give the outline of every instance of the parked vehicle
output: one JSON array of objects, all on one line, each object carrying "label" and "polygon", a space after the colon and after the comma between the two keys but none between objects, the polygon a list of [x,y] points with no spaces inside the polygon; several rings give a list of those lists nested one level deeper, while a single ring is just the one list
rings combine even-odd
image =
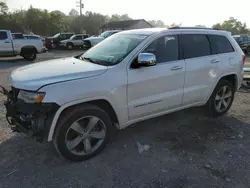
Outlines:
[{"label": "parked vehicle", "polygon": [[25,39],[24,35],[21,33],[11,33],[13,39]]},{"label": "parked vehicle", "polygon": [[0,57],[11,57],[19,55],[23,57],[25,59],[29,61],[31,61],[35,60],[38,53],[40,53],[44,52],[45,48],[41,40],[29,40],[25,39],[23,35],[19,33],[18,34],[16,33],[11,34],[11,32],[7,30],[0,30]]},{"label": "parked vehicle", "polygon": [[84,39],[89,37],[89,35],[85,34],[76,34],[78,35],[74,35],[70,37],[70,39],[63,40],[60,42],[60,46],[64,47],[70,50],[74,48],[75,47],[83,47],[83,41]]},{"label": "parked vehicle", "polygon": [[244,68],[243,67],[244,73],[244,74],[242,86],[245,88],[250,89],[250,68],[248,67]]},{"label": "parked vehicle", "polygon": [[[31,39],[42,40],[43,44],[43,45],[46,49],[46,43],[45,38],[40,36],[41,35],[27,34],[23,34],[23,36],[27,39]],[[47,51],[47,49],[44,50]]]},{"label": "parked vehicle", "polygon": [[60,42],[63,40],[69,39],[70,37],[74,35],[74,33],[58,33],[52,37],[49,37],[45,39],[46,41],[47,48],[50,49],[59,47]]},{"label": "parked vehicle", "polygon": [[13,130],[27,133],[34,136],[40,141],[53,141],[55,147],[60,154],[72,161],[86,160],[101,152],[117,129],[122,129],[134,123],[158,116],[194,106],[205,106],[209,114],[213,116],[220,116],[226,113],[232,104],[236,90],[241,86],[243,78],[243,66],[246,57],[229,32],[211,29],[179,28],[172,29],[160,28],[151,28],[120,32],[104,40],[83,54],[73,57],[53,60],[22,67],[15,70],[10,74],[11,91],[2,90],[9,97],[6,103],[7,119],[12,126]]},{"label": "parked vehicle", "polygon": [[92,47],[100,42],[106,38],[107,38],[116,33],[120,32],[120,30],[113,30],[109,31],[106,31],[102,33],[98,36],[97,37],[93,36],[95,37],[92,36],[88,38],[84,39],[84,48],[87,49],[88,49]]},{"label": "parked vehicle", "polygon": [[237,42],[241,48],[246,54],[250,54],[250,36],[248,35],[235,35],[233,36],[234,38]]}]

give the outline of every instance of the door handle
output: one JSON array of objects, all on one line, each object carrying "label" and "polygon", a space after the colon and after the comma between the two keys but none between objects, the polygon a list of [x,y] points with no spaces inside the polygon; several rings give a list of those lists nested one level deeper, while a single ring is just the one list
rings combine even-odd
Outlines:
[{"label": "door handle", "polygon": [[171,71],[179,70],[183,68],[184,67],[179,66],[175,66],[171,68]]},{"label": "door handle", "polygon": [[215,59],[211,60],[211,63],[219,63],[221,61],[218,59]]},{"label": "door handle", "polygon": [[11,43],[9,41],[5,41],[4,43]]}]

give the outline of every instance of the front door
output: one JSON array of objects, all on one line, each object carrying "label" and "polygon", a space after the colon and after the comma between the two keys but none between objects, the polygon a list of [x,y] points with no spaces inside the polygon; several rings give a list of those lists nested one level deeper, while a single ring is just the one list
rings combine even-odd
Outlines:
[{"label": "front door", "polygon": [[77,46],[82,46],[83,44],[83,36],[81,35],[77,35],[76,37],[75,35],[74,41],[74,45]]},{"label": "front door", "polygon": [[156,57],[157,63],[155,66],[136,68],[130,68],[128,71],[128,98],[129,120],[137,119],[137,118],[141,117],[155,114],[180,107],[182,102],[184,82],[185,68],[185,64],[184,60],[179,60],[178,39],[178,35],[168,35],[159,38],[149,45],[144,52],[153,53]]},{"label": "front door", "polygon": [[0,56],[5,57],[3,56],[8,56],[13,55],[13,51],[11,39],[8,36],[6,31],[0,31]]}]

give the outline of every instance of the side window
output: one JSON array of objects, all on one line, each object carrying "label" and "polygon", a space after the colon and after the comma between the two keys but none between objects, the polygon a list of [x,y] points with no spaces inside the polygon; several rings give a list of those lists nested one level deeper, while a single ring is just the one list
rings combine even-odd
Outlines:
[{"label": "side window", "polygon": [[153,42],[146,48],[144,52],[151,53],[153,53],[156,57],[157,63],[167,62],[171,61],[175,61],[178,60],[179,55],[178,48],[178,36],[174,35],[168,36],[160,37]]},{"label": "side window", "polygon": [[68,38],[67,37],[65,34],[61,34],[59,37],[59,39],[63,40]]},{"label": "side window", "polygon": [[228,39],[224,36],[214,35],[209,35],[209,38],[211,42],[212,52],[212,54],[229,53],[234,51],[234,50],[231,44]]},{"label": "side window", "polygon": [[0,40],[4,40],[8,38],[7,36],[7,32],[3,31],[0,31]]},{"label": "side window", "polygon": [[88,35],[84,35],[83,37],[84,39],[90,37]]},{"label": "side window", "polygon": [[184,59],[199,57],[206,56],[211,54],[210,44],[207,36],[202,34],[185,34],[180,36],[180,42],[182,47]]},{"label": "side window", "polygon": [[73,34],[65,34],[65,39],[69,39],[72,35],[73,37]]},{"label": "side window", "polygon": [[73,40],[82,40],[82,36],[77,36],[73,38],[75,39]]}]

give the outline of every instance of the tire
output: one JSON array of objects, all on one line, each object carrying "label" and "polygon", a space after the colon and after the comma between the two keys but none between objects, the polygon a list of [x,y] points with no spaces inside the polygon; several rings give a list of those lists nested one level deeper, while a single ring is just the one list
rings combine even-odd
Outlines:
[{"label": "tire", "polygon": [[[234,98],[235,91],[234,87],[232,83],[226,80],[221,80],[217,85],[214,90],[207,103],[207,108],[209,115],[213,116],[214,117],[220,116],[226,113],[230,108],[233,102]],[[224,90],[222,89],[226,88],[224,99],[221,99],[224,97],[222,97]],[[219,101],[221,104],[221,110],[218,109],[220,105],[219,106]],[[231,96],[229,98],[229,92],[231,92]],[[225,103],[221,100],[224,100],[226,103]],[[223,105],[227,103],[227,105],[228,106]]]},{"label": "tire", "polygon": [[[106,112],[100,108],[96,106],[90,105],[80,106],[76,107],[69,112],[63,117],[59,120],[53,141],[54,146],[57,151],[64,157],[71,161],[83,161],[91,158],[95,156],[101,152],[106,146],[110,139],[114,133],[114,128],[110,119],[110,118]],[[96,119],[100,119],[92,129],[88,129],[88,125],[93,125],[88,122],[96,122]],[[103,126],[104,124],[104,128],[98,133],[98,128]],[[103,137],[98,141],[97,137],[99,133],[99,137]],[[91,135],[96,137],[86,136],[88,131],[90,136]],[[81,128],[79,130],[79,124]],[[73,143],[79,143],[78,145]],[[105,131],[105,135],[103,138],[104,133]],[[78,123],[81,122],[81,124]]]},{"label": "tire", "polygon": [[250,54],[250,46],[248,46],[246,50],[246,54]]},{"label": "tire", "polygon": [[68,43],[67,45],[67,49],[70,50],[72,50],[74,46],[72,43]]},{"label": "tire", "polygon": [[243,80],[242,84],[242,88],[249,89],[250,89],[250,81]]},{"label": "tire", "polygon": [[26,52],[26,53],[22,55],[24,59],[28,61],[32,61],[36,59],[37,55],[38,54],[34,51],[35,52]]}]

